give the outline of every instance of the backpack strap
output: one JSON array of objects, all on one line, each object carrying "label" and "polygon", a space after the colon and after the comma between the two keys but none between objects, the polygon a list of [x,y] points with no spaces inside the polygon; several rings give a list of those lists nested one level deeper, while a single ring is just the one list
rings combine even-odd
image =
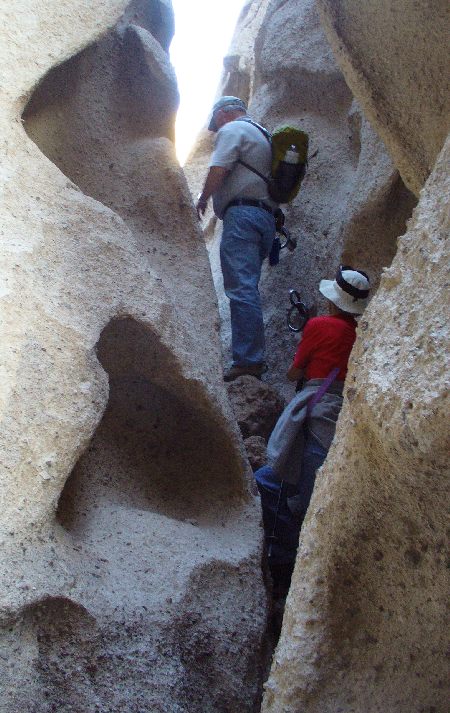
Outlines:
[{"label": "backpack strap", "polygon": [[[264,136],[268,142],[271,147],[272,145],[271,135],[269,131],[257,123],[253,121],[250,117],[242,117],[237,119],[237,121],[244,121],[251,124],[257,128]],[[237,162],[255,174],[260,178],[267,184],[269,185],[270,179],[261,173],[255,168],[241,159],[238,159]]]},{"label": "backpack strap", "polygon": [[238,163],[242,165],[246,168],[251,171],[255,174],[260,178],[266,182],[266,184],[269,184],[269,179],[252,166],[241,159],[238,159],[237,162]]},{"label": "backpack strap", "polygon": [[264,135],[264,136],[270,145],[271,147],[272,143],[272,138],[270,132],[265,128],[256,122],[254,121],[249,117],[241,117],[236,120],[239,121],[244,121],[251,124],[261,131],[260,132]]}]

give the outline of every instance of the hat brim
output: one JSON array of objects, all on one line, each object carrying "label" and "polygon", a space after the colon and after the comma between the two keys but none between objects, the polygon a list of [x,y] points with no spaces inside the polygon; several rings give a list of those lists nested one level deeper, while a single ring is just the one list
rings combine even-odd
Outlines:
[{"label": "hat brim", "polygon": [[320,293],[340,309],[351,314],[362,314],[368,302],[367,298],[363,299],[359,299],[355,301],[353,297],[340,288],[334,280],[321,280],[319,287]]},{"label": "hat brim", "polygon": [[212,132],[217,132],[218,128],[216,124],[214,114],[212,116],[208,126],[208,130]]}]

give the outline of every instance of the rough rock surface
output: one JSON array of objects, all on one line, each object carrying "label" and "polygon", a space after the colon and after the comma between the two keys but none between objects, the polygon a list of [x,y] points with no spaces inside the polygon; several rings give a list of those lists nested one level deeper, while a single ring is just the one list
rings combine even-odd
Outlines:
[{"label": "rough rock surface", "polygon": [[238,424],[244,439],[253,436],[260,436],[267,440],[285,405],[284,401],[274,389],[252,376],[242,376],[227,385],[227,391]]},{"label": "rough rock surface", "polygon": [[258,706],[266,603],[261,567],[260,507],[248,491],[244,451],[221,380],[216,300],[206,252],[185,180],[175,159],[171,139],[178,94],[166,51],[174,23],[170,3],[118,1],[22,0],[1,6],[0,171],[2,256],[0,267],[1,330],[0,389],[1,582],[0,591],[0,710],[5,713],[60,711],[152,711],[253,711]]},{"label": "rough rock surface", "polygon": [[380,0],[376,2],[345,0],[318,0],[326,31],[349,86],[364,108],[365,113],[383,139],[406,185],[417,194],[431,171],[448,132],[450,111],[450,87],[447,46],[450,21],[450,10],[447,0],[436,0],[430,4],[408,0]]},{"label": "rough rock surface", "polygon": [[354,180],[354,187],[347,204],[347,212],[341,227],[343,244],[341,259],[342,264],[361,266],[370,274],[373,287],[377,288],[383,268],[390,265],[397,251],[397,239],[404,231],[406,222],[416,204],[416,199],[406,187],[378,137],[354,100],[349,115],[350,141],[358,157]]},{"label": "rough rock surface", "polygon": [[[263,466],[267,463],[267,441],[261,436],[251,436],[243,440],[247,453],[248,459],[253,471],[254,471]],[[254,488],[255,492],[256,494],[256,488]]]},{"label": "rough rock surface", "polygon": [[[266,464],[267,443],[270,434],[283,410],[285,403],[276,390],[252,376],[242,376],[227,385],[228,394],[235,417],[243,438],[249,462],[253,471]],[[256,485],[253,489],[256,495]]]}]

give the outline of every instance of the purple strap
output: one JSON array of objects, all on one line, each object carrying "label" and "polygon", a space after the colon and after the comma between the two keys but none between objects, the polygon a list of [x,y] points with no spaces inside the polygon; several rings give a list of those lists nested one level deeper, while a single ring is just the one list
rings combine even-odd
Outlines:
[{"label": "purple strap", "polygon": [[307,416],[310,416],[313,409],[316,405],[321,399],[329,387],[333,382],[336,378],[339,373],[340,369],[336,366],[329,374],[321,385],[317,391],[309,400],[307,404]]}]

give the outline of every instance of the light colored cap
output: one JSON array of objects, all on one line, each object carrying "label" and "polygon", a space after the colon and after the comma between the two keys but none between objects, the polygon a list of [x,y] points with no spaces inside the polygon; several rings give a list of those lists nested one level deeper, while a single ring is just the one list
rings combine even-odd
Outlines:
[{"label": "light colored cap", "polygon": [[211,118],[208,126],[208,130],[213,132],[217,132],[218,128],[215,121],[215,115],[218,111],[222,109],[227,108],[227,110],[238,109],[246,112],[247,108],[245,102],[238,97],[230,96],[223,96],[215,103],[212,112]]},{"label": "light colored cap", "polygon": [[351,314],[361,314],[367,305],[370,287],[370,283],[367,275],[363,271],[356,270],[349,266],[340,266],[337,273],[335,280],[321,280],[319,287],[320,292],[329,300],[340,309]]}]

